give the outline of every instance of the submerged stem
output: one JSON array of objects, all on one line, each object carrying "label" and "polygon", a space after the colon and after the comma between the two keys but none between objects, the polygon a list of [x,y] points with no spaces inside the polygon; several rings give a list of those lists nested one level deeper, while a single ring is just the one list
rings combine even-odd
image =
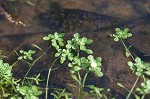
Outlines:
[{"label": "submerged stem", "polygon": [[55,59],[50,67],[48,72],[46,84],[46,86],[45,90],[46,88],[45,99],[48,99],[48,88],[49,84],[48,81],[49,83],[50,74],[52,70],[52,67],[57,60],[58,58],[59,60],[59,57]]},{"label": "submerged stem", "polygon": [[129,98],[135,87],[139,79],[139,77],[138,77],[135,82],[130,91],[126,98],[126,99],[130,99]]},{"label": "submerged stem", "polygon": [[41,51],[43,52],[39,57],[35,59],[36,60],[32,62],[34,63],[30,64],[30,67],[25,75],[23,79],[22,86],[23,86],[25,80],[28,74],[35,63],[42,57],[43,57],[51,46],[49,46],[46,50],[45,52]]},{"label": "submerged stem", "polygon": [[41,56],[37,58],[30,66],[30,67],[25,75],[23,79],[22,86],[23,86],[25,80],[28,74],[35,63],[43,56],[45,55],[43,54],[41,55],[39,55]]},{"label": "submerged stem", "polygon": [[[86,79],[89,72],[86,72],[85,76],[84,75],[83,82],[82,82],[82,79],[80,78],[79,82],[80,81],[80,85],[79,85],[79,95],[78,95],[78,99],[84,99],[84,86],[85,86],[85,81],[86,81]],[[81,75],[78,73],[78,75]],[[80,77],[80,76],[79,77]]]},{"label": "submerged stem", "polygon": [[[130,99],[129,98],[131,95],[138,81],[140,77],[138,77],[135,82],[130,91],[126,98],[126,99]],[[130,55],[133,60],[135,60],[133,56],[129,50],[126,46],[123,40],[121,38],[121,41],[125,49]]]},{"label": "submerged stem", "polygon": [[130,55],[133,60],[134,60],[134,58],[130,51],[129,50],[126,46],[123,40],[121,38],[121,41],[125,49]]}]

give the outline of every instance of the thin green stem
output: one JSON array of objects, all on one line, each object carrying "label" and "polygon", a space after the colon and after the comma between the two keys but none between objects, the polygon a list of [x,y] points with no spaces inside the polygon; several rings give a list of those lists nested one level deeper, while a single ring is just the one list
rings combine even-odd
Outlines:
[{"label": "thin green stem", "polygon": [[79,85],[83,84],[81,83],[82,81],[79,71],[76,73],[78,73],[78,77],[80,82]]},{"label": "thin green stem", "polygon": [[130,91],[126,98],[126,99],[130,99],[129,98],[133,91],[140,77],[138,77],[135,82]]},{"label": "thin green stem", "polygon": [[17,60],[16,62],[12,64],[12,67],[17,64],[20,60]]},{"label": "thin green stem", "polygon": [[28,74],[33,66],[40,58],[44,56],[44,54],[40,55],[30,66],[30,67],[25,75],[23,79],[22,86],[23,86],[25,80]]},{"label": "thin green stem", "polygon": [[[130,91],[126,98],[126,99],[130,99],[129,98],[131,95],[138,81],[140,77],[138,77],[135,82]],[[133,60],[134,60],[134,58],[130,51],[129,50],[126,46],[123,40],[121,38],[121,41],[125,49],[130,55]]]},{"label": "thin green stem", "polygon": [[23,86],[25,80],[28,74],[33,66],[39,59],[45,55],[46,55],[46,53],[51,46],[49,46],[44,53],[42,50],[42,53],[39,57],[34,60],[36,61],[33,61],[33,63],[29,65],[30,67],[25,75],[23,79],[22,86]]},{"label": "thin green stem", "polygon": [[84,92],[83,92],[85,84],[86,79],[89,72],[86,72],[85,77],[84,75],[83,81],[82,81],[79,71],[78,74],[80,83],[79,86],[79,90],[78,99],[84,99]]},{"label": "thin green stem", "polygon": [[85,77],[84,75],[83,84],[82,82],[83,87],[84,87],[87,76],[89,72],[86,72]]},{"label": "thin green stem", "polygon": [[48,72],[46,84],[46,86],[45,90],[46,88],[45,99],[48,99],[48,90],[49,82],[48,84],[50,76],[52,69],[52,67],[54,64],[59,58],[59,57],[55,59],[51,65]]},{"label": "thin green stem", "polygon": [[133,60],[134,60],[134,58],[130,51],[129,50],[126,46],[123,40],[121,38],[121,41],[125,49],[130,55]]},{"label": "thin green stem", "polygon": [[141,99],[144,99],[146,94],[145,94],[143,95],[142,95]]}]

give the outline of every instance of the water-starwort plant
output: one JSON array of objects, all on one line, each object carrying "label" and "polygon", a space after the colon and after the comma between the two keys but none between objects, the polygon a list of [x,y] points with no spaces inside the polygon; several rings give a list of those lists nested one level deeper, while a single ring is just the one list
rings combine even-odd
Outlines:
[{"label": "water-starwort plant", "polygon": [[[118,84],[120,87],[125,88],[128,92],[129,90],[129,93],[126,98],[127,99],[129,99],[132,93],[133,93],[136,99],[144,99],[145,95],[148,94],[149,90],[150,83],[149,82],[150,80],[147,78],[145,78],[145,74],[146,75],[150,76],[150,64],[145,62],[140,59],[142,58],[137,57],[133,57],[132,53],[129,50],[131,46],[130,45],[128,49],[124,42],[124,40],[125,40],[133,35],[130,33],[128,33],[129,29],[125,28],[127,29],[121,30],[120,28],[116,28],[115,31],[115,33],[111,35],[110,36],[115,39],[113,40],[117,42],[120,41],[121,41],[121,42],[123,45],[125,49],[125,56],[127,57],[131,57],[133,61],[130,61],[127,63],[131,70],[138,76],[134,84],[131,89],[132,90],[127,89],[126,87],[119,83]],[[141,87],[143,88],[135,88],[136,85],[140,78],[143,78],[144,80],[145,81],[141,83]],[[133,89],[137,89],[135,91],[141,92],[139,93],[142,94],[142,97],[141,97],[133,91],[135,90]]]},{"label": "water-starwort plant", "polygon": [[[91,44],[93,42],[92,40],[85,37],[80,37],[79,33],[75,33],[73,36],[73,38],[66,41],[63,40],[64,34],[65,33],[59,33],[55,32],[52,36],[52,34],[50,34],[42,39],[46,40],[51,41],[51,45],[56,49],[55,57],[59,58],[60,59],[60,63],[62,64],[67,60],[69,60],[68,67],[70,68],[70,72],[73,79],[78,82],[78,88],[79,93],[78,95],[78,99],[83,99],[84,95],[84,91],[85,83],[87,76],[89,72],[93,72],[95,75],[100,77],[104,75],[103,74],[101,70],[101,64],[102,58],[100,57],[94,58],[91,54],[94,52],[90,49],[88,49],[86,45]],[[89,55],[86,57],[82,57],[80,54],[80,52],[85,52]],[[83,78],[81,78],[81,76],[80,71],[83,70],[86,72]],[[46,96],[47,98],[47,95]]]},{"label": "water-starwort plant", "polygon": [[[1,57],[0,62],[0,97],[1,99],[5,98],[14,99],[22,99],[23,96],[24,98],[25,99],[38,99],[38,96],[41,95],[41,92],[37,86],[33,85],[24,85],[26,86],[22,85],[21,87],[20,83],[21,85],[21,80],[18,80],[13,77],[12,68],[14,66],[9,65],[11,64],[5,63],[2,59]],[[31,55],[30,58],[31,60]]]},{"label": "water-starwort plant", "polygon": [[118,42],[120,40],[124,40],[132,36],[132,34],[127,32],[130,30],[127,28],[126,28],[123,30],[119,29],[121,28],[116,28],[115,31],[115,33],[111,35],[114,39],[114,41]]},{"label": "water-starwort plant", "polygon": [[33,60],[32,55],[36,52],[32,50],[27,51],[21,50],[20,49],[20,54],[22,54],[19,58],[18,56],[18,60],[23,60],[21,59],[28,60]]}]

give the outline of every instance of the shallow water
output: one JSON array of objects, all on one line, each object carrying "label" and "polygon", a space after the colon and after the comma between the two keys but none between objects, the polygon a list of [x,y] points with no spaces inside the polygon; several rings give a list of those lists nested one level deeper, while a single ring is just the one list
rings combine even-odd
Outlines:
[{"label": "shallow water", "polygon": [[[133,85],[136,76],[132,74],[126,63],[129,59],[125,58],[122,52],[123,49],[120,43],[114,43],[112,39],[108,36],[114,32],[115,27],[119,27],[123,28],[128,27],[133,34],[133,37],[126,41],[139,51],[131,51],[136,55],[149,60],[149,57],[144,57],[145,54],[150,56],[150,32],[149,34],[150,28],[150,0],[141,0],[133,1],[127,0],[123,1],[111,0],[91,0],[87,2],[87,0],[42,0],[34,2],[36,6],[31,6],[27,4],[23,0],[16,3],[8,3],[10,2],[1,3],[2,7],[9,13],[13,15],[15,20],[22,20],[24,23],[30,25],[26,27],[17,26],[8,22],[2,15],[0,18],[0,47],[3,51],[5,55],[13,57],[7,61],[12,63],[17,59],[13,58],[17,56],[15,54],[13,51],[14,48],[17,52],[20,49],[28,49],[32,48],[30,44],[34,43],[40,46],[44,49],[48,48],[48,43],[42,42],[42,37],[50,33],[56,32],[65,32],[68,37],[72,36],[75,32],[79,32],[83,36],[93,39],[93,43],[90,47],[94,52],[95,57],[101,56],[103,59],[103,67],[104,77],[100,78],[95,77],[93,74],[90,74],[88,80],[88,84],[93,84],[100,87],[111,88],[112,90],[110,95],[111,97],[115,96],[118,99],[124,99],[122,98],[128,94],[124,89],[119,88],[115,83],[120,82],[129,88]],[[68,69],[61,68],[61,70],[52,72],[52,77],[50,83],[55,86],[66,87],[70,91],[76,94],[77,90],[67,86],[68,83],[75,83],[69,75]],[[31,71],[29,75],[37,74],[43,69],[47,69],[49,64],[53,61],[48,55],[40,60],[34,67]],[[19,78],[24,76],[28,68],[24,66],[20,67],[18,64],[14,69],[14,75]],[[47,74],[47,70],[42,73],[44,80]],[[16,6],[15,12],[9,8]],[[45,83],[40,85],[44,86]],[[51,48],[50,52],[53,50]],[[138,54],[141,52],[143,54]]]}]

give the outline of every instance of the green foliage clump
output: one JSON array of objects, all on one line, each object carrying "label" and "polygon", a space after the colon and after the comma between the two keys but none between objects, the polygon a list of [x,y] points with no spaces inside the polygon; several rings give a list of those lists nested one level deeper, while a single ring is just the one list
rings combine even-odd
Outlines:
[{"label": "green foliage clump", "polygon": [[38,96],[42,94],[42,90],[41,92],[38,87],[34,85],[30,86],[24,86],[20,87],[20,88],[19,90],[20,94],[24,96],[24,99],[38,99]]},{"label": "green foliage clump", "polygon": [[73,74],[78,71],[82,69],[86,71],[92,71],[95,75],[100,77],[104,75],[103,74],[101,71],[101,66],[100,68],[101,64],[101,60],[102,61],[101,57],[97,57],[95,60],[94,57],[91,55],[90,54],[87,58],[85,57],[77,58],[76,60],[76,56],[73,62],[72,60],[72,62],[67,65],[71,68],[73,69],[70,70],[72,74]]},{"label": "green foliage clump", "polygon": [[0,59],[0,72],[1,70],[0,74],[0,78],[4,78],[3,77],[7,79],[11,78],[12,75],[11,70],[12,72],[12,68],[8,63],[4,63],[2,59]]},{"label": "green foliage clump", "polygon": [[133,70],[137,76],[139,76],[143,75],[144,71],[147,75],[148,74],[150,73],[150,64],[145,62],[140,59],[142,58],[136,57],[134,61],[136,62],[134,63],[130,61],[128,63],[129,67],[130,65],[131,70]]},{"label": "green foliage clump", "polygon": [[93,41],[90,39],[85,38],[87,37],[80,37],[79,33],[75,33],[72,39],[71,40],[67,40],[67,42],[64,42],[63,38],[64,34],[65,33],[60,33],[60,34],[56,32],[52,35],[53,34],[49,34],[49,35],[44,37],[43,39],[46,40],[50,40],[52,42],[52,46],[56,48],[55,49],[58,51],[55,53],[55,57],[60,57],[60,63],[62,64],[67,59],[69,59],[70,63],[68,65],[71,69],[70,71],[72,74],[81,70],[91,71],[95,73],[96,75],[101,77],[102,75],[103,77],[103,73],[101,71],[101,67],[100,69],[102,59],[103,58],[99,57],[95,59],[94,58],[92,55],[90,55],[87,57],[80,57],[80,51],[83,51],[87,53],[88,54],[92,54],[93,52],[92,50],[87,48],[86,46],[87,44],[91,44]]},{"label": "green foliage clump", "polygon": [[144,80],[145,81],[141,83],[141,88],[136,88],[136,92],[137,91],[141,92],[139,93],[143,95],[150,94],[150,79],[145,78]]},{"label": "green foliage clump", "polygon": [[132,34],[127,32],[130,30],[127,28],[126,28],[123,30],[119,29],[121,28],[116,28],[115,31],[115,33],[111,35],[114,39],[114,41],[116,41],[117,43],[117,41],[126,39],[132,36]]},{"label": "green foliage clump", "polygon": [[[44,41],[45,40],[51,41],[51,45],[56,49],[55,57],[60,58],[60,63],[62,64],[67,60],[69,60],[68,67],[70,68],[70,72],[73,79],[78,82],[79,92],[78,98],[83,99],[84,95],[84,91],[83,90],[85,86],[85,82],[88,74],[89,72],[93,72],[96,76],[101,77],[103,76],[103,74],[101,70],[101,64],[102,58],[100,57],[94,58],[92,54],[93,54],[93,51],[86,46],[90,44],[93,42],[92,40],[85,37],[80,37],[79,33],[75,33],[73,36],[73,38],[65,41],[63,38],[64,37],[64,33],[59,33],[55,32],[54,34],[50,34],[47,36],[43,37]],[[81,79],[80,71],[83,70],[86,72],[83,79],[82,77]],[[81,52],[83,52],[87,53],[87,56],[85,57],[81,56]]]},{"label": "green foliage clump", "polygon": [[28,60],[33,60],[32,55],[36,52],[32,50],[27,51],[21,50],[20,49],[20,54],[22,54],[22,56],[18,57],[18,60],[23,60],[21,59]]}]

